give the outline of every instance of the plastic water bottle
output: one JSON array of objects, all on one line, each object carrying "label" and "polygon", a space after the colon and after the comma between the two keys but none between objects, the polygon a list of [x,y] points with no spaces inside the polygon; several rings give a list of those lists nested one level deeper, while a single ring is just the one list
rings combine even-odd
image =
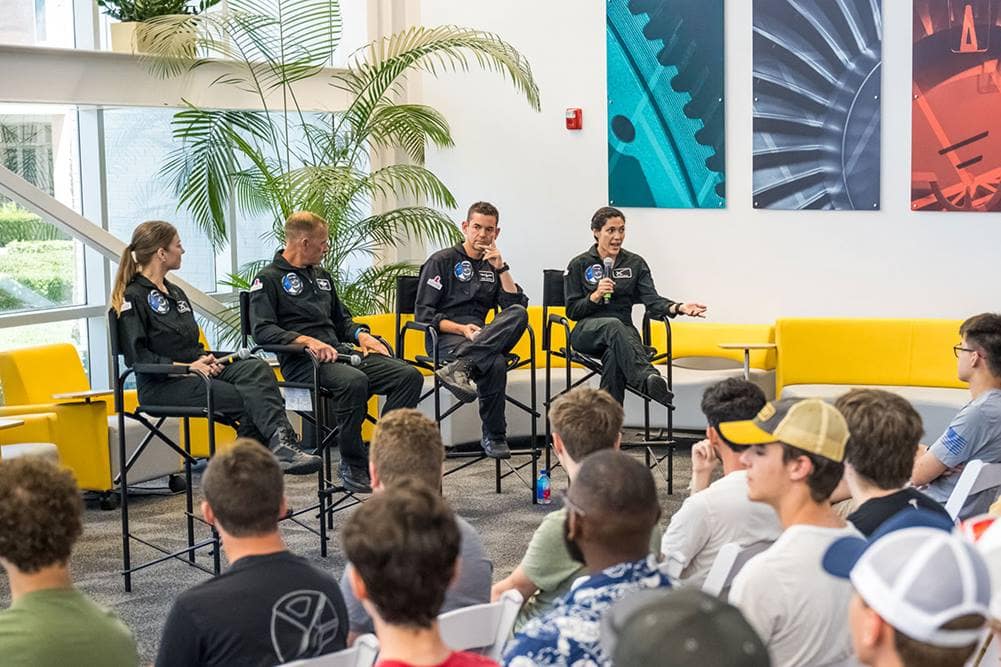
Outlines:
[{"label": "plastic water bottle", "polygon": [[540,471],[536,486],[536,496],[538,504],[549,504],[552,502],[551,495],[551,481],[547,470],[544,469]]}]

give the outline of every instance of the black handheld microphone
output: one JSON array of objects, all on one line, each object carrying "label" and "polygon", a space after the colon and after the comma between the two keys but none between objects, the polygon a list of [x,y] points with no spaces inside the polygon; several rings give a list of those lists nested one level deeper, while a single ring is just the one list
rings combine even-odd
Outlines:
[{"label": "black handheld microphone", "polygon": [[[606,257],[603,262],[604,266],[604,277],[610,279],[612,276],[612,271],[614,260],[612,257]],[[607,293],[603,295],[604,304],[610,302],[611,297],[611,293]]]},{"label": "black handheld microphone", "polygon": [[360,356],[356,354],[338,354],[337,359],[336,357],[335,362],[340,363],[345,363],[350,365],[356,367],[360,365],[362,360]]},{"label": "black handheld microphone", "polygon": [[241,348],[235,352],[220,358],[216,359],[216,364],[223,365],[228,365],[233,363],[236,361],[246,359],[251,356],[251,350],[247,348]]}]

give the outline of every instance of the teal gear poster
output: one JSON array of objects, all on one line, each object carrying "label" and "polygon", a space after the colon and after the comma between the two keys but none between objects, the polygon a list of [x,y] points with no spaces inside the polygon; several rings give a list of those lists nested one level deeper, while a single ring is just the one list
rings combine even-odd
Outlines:
[{"label": "teal gear poster", "polygon": [[725,204],[724,22],[723,0],[608,0],[606,7],[608,119],[608,176],[610,204],[620,207],[687,208],[724,208]]}]

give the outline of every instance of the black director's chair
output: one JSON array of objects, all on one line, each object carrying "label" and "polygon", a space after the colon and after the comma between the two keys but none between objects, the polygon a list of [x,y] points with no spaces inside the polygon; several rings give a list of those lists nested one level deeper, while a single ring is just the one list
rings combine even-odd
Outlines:
[{"label": "black director's chair", "polygon": [[[395,313],[396,347],[398,357],[420,369],[430,371],[433,384],[431,388],[420,397],[421,401],[433,396],[435,421],[440,427],[441,422],[466,404],[458,401],[442,412],[441,393],[444,386],[434,372],[452,360],[438,357],[438,331],[431,324],[409,320],[404,323],[404,316],[415,314],[417,291],[419,283],[417,276],[398,276],[397,281],[397,293]],[[529,456],[531,460],[514,466],[509,460],[495,459],[495,492],[501,493],[502,480],[511,475],[517,476],[531,491],[533,505],[537,502],[535,491],[535,482],[538,476],[538,461],[540,453],[538,447],[537,419],[541,417],[537,410],[535,334],[530,324],[526,330],[529,337],[530,357],[524,360],[514,353],[506,355],[508,373],[526,366],[530,369],[530,406],[507,394],[504,399],[529,415],[531,423],[531,448],[527,451],[512,450],[512,456]],[[406,331],[416,331],[422,333],[431,346],[432,355],[415,355],[414,360],[407,360],[405,354]],[[445,477],[488,458],[484,452],[452,451],[450,447],[446,452],[446,459],[470,459],[445,471]],[[531,464],[532,479],[531,484],[521,476],[520,471]],[[502,473],[501,461],[508,467],[508,471]]]},{"label": "black director's chair", "polygon": [[[543,318],[544,328],[542,346],[546,353],[546,396],[544,404],[547,412],[546,427],[546,466],[550,466],[551,425],[548,418],[548,411],[554,399],[602,372],[604,367],[599,359],[573,349],[571,345],[571,322],[562,314],[549,312],[551,308],[565,307],[564,270],[549,269],[543,271]],[[644,446],[646,464],[651,468],[658,468],[663,461],[667,460],[666,480],[669,494],[673,494],[673,457],[676,445],[673,435],[673,405],[666,406],[667,416],[667,427],[654,434],[651,427],[650,408],[652,398],[642,390],[627,385],[626,389],[644,401],[644,440],[637,444]],[[658,322],[663,321],[667,334],[667,352],[658,355],[651,346],[651,318],[645,313],[642,328],[643,344],[649,348],[651,363],[667,360],[667,388],[672,389],[671,325],[668,317],[658,318]],[[552,390],[552,360],[554,356],[565,360],[565,388],[553,395]],[[562,326],[565,337],[565,347],[552,349],[552,329],[554,325]],[[588,371],[584,376],[574,381],[571,373],[574,362]],[[653,451],[652,446],[667,446],[667,453],[659,456]],[[622,443],[624,448],[633,443]]]},{"label": "black director's chair", "polygon": [[[213,526],[209,526],[212,535],[195,543],[194,526],[196,520],[209,525],[193,511],[192,466],[195,460],[190,453],[190,419],[207,419],[208,441],[210,456],[215,452],[215,422],[233,424],[213,410],[212,378],[202,376],[190,370],[189,366],[178,364],[136,364],[123,371],[118,359],[121,353],[118,315],[113,308],[108,310],[108,316],[114,387],[114,404],[118,419],[118,429],[120,472],[115,481],[119,486],[123,549],[123,575],[126,593],[132,591],[132,573],[175,558],[210,574],[218,574],[220,570],[220,546],[218,534]],[[128,471],[154,438],[158,438],[181,456],[184,462],[186,504],[185,508],[187,547],[175,551],[148,541],[132,533],[129,524]],[[194,376],[202,378],[206,385],[206,405],[197,407],[141,404],[133,411],[126,411],[124,395],[126,380],[134,373],[167,376]],[[143,425],[148,431],[131,456],[127,456],[125,419],[131,419]],[[162,553],[161,557],[135,565],[131,561],[131,544],[133,540]],[[166,435],[161,427],[167,418],[178,418],[182,419],[183,448]],[[196,551],[210,546],[213,559],[213,569],[208,568],[196,562]]]},{"label": "black director's chair", "polygon": [[[318,473],[317,492],[317,503],[308,507],[296,510],[290,508],[283,520],[289,520],[319,536],[321,557],[327,557],[328,530],[333,527],[333,513],[358,505],[363,500],[342,485],[333,483],[331,445],[335,445],[339,430],[336,426],[328,426],[327,405],[329,393],[321,387],[319,375],[320,364],[304,345],[255,345],[251,351],[279,354],[302,354],[308,356],[313,365],[313,378],[311,382],[294,382],[283,380],[278,382],[279,387],[286,391],[308,391],[310,396],[310,410],[294,409],[295,413],[312,426],[315,453],[323,458],[323,465]],[[249,305],[250,292],[241,291],[239,295],[241,335],[241,345],[246,348],[252,330]],[[301,522],[297,517],[315,512],[319,519],[319,530],[315,529]]]}]

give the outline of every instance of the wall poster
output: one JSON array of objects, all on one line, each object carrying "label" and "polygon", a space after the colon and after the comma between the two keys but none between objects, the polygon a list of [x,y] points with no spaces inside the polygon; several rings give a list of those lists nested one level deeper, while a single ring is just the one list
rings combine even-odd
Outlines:
[{"label": "wall poster", "polygon": [[998,67],[1001,56],[1001,0],[913,0],[912,158],[911,209],[923,211],[966,211],[970,212],[1001,211],[1001,72]]},{"label": "wall poster", "polygon": [[721,208],[725,206],[724,45],[723,0],[608,0],[606,14],[608,118],[608,168],[609,198],[612,205],[624,207],[689,208]]},{"label": "wall poster", "polygon": [[753,207],[766,209],[878,210],[880,205],[882,17],[880,0],[753,0]]}]

